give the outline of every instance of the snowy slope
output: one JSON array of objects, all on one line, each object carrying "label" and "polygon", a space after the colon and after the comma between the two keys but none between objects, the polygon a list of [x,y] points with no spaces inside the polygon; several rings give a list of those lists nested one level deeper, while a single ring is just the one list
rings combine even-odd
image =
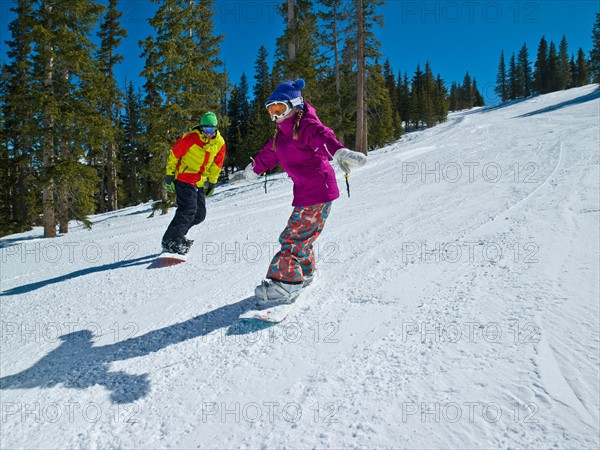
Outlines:
[{"label": "snowy slope", "polygon": [[162,234],[173,214],[148,219],[149,205],[96,216],[92,232],[75,226],[69,234],[53,240],[41,239],[41,229],[1,239],[1,448],[283,448],[357,448],[520,447],[599,448],[599,201],[600,94],[594,85],[509,104],[454,114],[440,127],[407,135],[395,144],[370,154],[369,164],[351,175],[352,197],[337,200],[318,244],[320,278],[307,292],[292,319],[270,329],[241,323],[236,317],[252,306],[252,288],[263,276],[291,209],[291,182],[283,176],[271,181],[266,195],[262,184],[241,182],[222,188],[208,202],[208,220],[189,235],[197,241],[186,264],[152,270]]}]

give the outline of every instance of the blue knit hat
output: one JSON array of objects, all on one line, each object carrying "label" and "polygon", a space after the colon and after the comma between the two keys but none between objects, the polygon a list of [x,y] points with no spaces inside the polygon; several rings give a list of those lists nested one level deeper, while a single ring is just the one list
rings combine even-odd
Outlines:
[{"label": "blue knit hat", "polygon": [[294,100],[291,104],[301,109],[303,108],[303,103],[301,91],[305,86],[305,81],[301,78],[294,81],[287,81],[279,84],[269,98],[265,105],[275,101],[290,101]]}]

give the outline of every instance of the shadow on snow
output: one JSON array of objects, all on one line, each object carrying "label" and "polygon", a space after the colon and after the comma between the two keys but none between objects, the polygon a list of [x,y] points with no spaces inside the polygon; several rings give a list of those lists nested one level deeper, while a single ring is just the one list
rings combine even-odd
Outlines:
[{"label": "shadow on snow", "polygon": [[110,393],[110,399],[113,403],[122,404],[133,402],[145,397],[150,390],[149,374],[129,374],[123,371],[109,371],[109,365],[114,362],[146,356],[169,346],[207,335],[222,328],[230,327],[227,331],[227,335],[239,335],[252,333],[267,328],[267,324],[238,321],[239,315],[255,307],[254,297],[249,297],[236,303],[224,306],[191,319],[149,332],[143,335],[112,344],[97,347],[93,347],[93,333],[89,330],[81,330],[61,336],[59,347],[49,353],[28,369],[16,374],[0,378],[0,389],[16,389],[49,388],[59,385],[74,389],[85,389],[97,385],[104,386]]},{"label": "shadow on snow", "polygon": [[60,283],[65,281],[95,273],[146,264],[155,259],[160,254],[156,254],[152,255],[148,255],[138,258],[82,269],[77,271],[50,279],[19,286],[0,292],[0,296],[18,295],[28,293],[56,283]]},{"label": "shadow on snow", "polygon": [[550,112],[558,110],[563,108],[585,103],[600,98],[600,90],[598,88],[592,92],[588,94],[566,101],[556,104],[534,111],[518,116],[516,118],[522,118]]}]

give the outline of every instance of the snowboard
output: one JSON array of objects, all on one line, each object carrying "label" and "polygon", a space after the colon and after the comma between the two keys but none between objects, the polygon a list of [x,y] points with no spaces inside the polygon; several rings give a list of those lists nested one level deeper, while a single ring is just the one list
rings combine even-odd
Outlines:
[{"label": "snowboard", "polygon": [[154,268],[158,268],[167,267],[180,264],[187,261],[187,255],[183,255],[175,253],[166,252],[162,252],[152,264],[151,267]]},{"label": "snowboard", "polygon": [[249,321],[260,321],[272,323],[279,323],[286,319],[298,306],[300,296],[299,295],[293,303],[276,305],[262,309],[251,310],[244,313],[239,316],[239,319]]},{"label": "snowboard", "polygon": [[261,321],[271,323],[279,323],[285,320],[290,314],[296,310],[302,298],[306,293],[305,291],[311,286],[312,286],[317,274],[315,274],[315,277],[307,284],[298,291],[294,302],[287,304],[281,304],[265,308],[247,311],[239,316],[239,319],[247,321]]}]

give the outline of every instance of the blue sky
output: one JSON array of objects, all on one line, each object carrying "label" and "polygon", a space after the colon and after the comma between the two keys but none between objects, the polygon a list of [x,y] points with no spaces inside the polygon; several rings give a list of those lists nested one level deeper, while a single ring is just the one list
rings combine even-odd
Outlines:
[{"label": "blue sky", "polygon": [[[384,27],[375,29],[382,46],[383,59],[389,58],[395,72],[408,71],[410,77],[418,63],[423,64],[429,60],[435,73],[440,73],[446,82],[461,81],[467,70],[475,77],[487,103],[497,102],[493,90],[500,51],[504,49],[507,59],[526,42],[533,61],[540,38],[544,36],[558,44],[563,34],[567,37],[570,53],[576,53],[581,46],[588,55],[591,48],[591,34],[596,12],[600,11],[600,0],[487,1],[483,0],[449,1],[409,1],[389,0],[378,10],[384,18]],[[214,19],[217,33],[224,35],[220,53],[232,82],[237,83],[242,73],[246,72],[251,82],[254,71],[253,66],[259,46],[265,45],[272,57],[276,38],[281,35],[284,25],[275,8],[282,0],[216,0],[216,12]],[[126,58],[116,71],[122,85],[126,79],[141,85],[139,74],[144,64],[137,42],[153,32],[146,19],[153,15],[156,6],[148,0],[122,0],[119,5],[123,15],[123,25],[130,35],[123,42],[119,50]],[[14,0],[2,0],[1,20],[2,58],[5,62],[5,40],[9,39],[6,26],[15,16],[8,9],[14,5]]]}]

